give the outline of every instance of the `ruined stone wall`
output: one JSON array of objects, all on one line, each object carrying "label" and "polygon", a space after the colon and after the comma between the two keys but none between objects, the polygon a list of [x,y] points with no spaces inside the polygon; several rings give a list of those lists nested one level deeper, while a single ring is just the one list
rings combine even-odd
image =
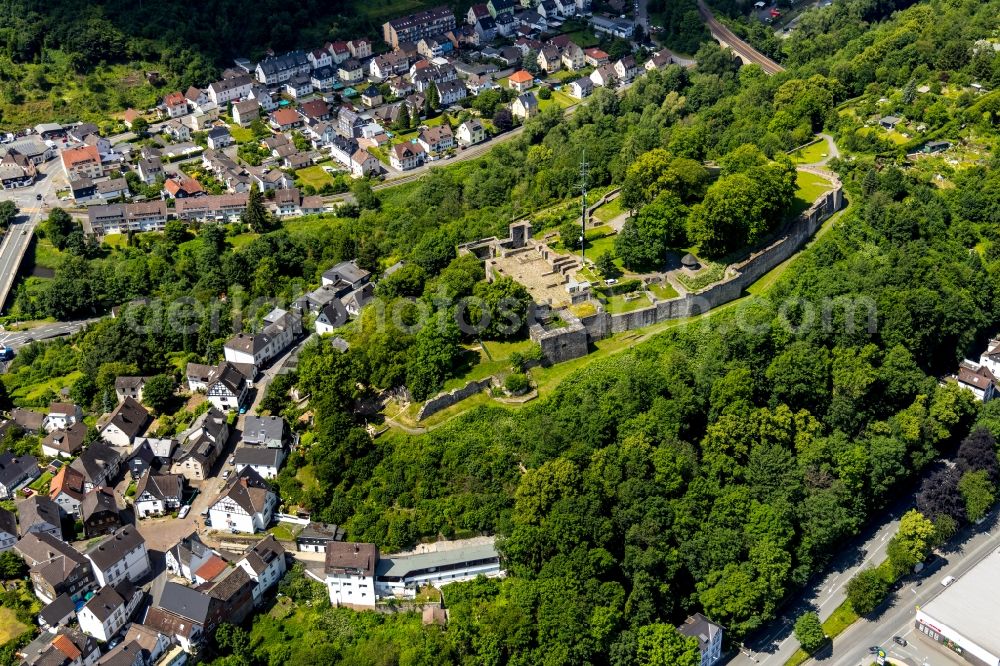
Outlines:
[{"label": "ruined stone wall", "polygon": [[422,420],[473,395],[489,389],[493,383],[493,376],[482,379],[470,381],[465,386],[430,398],[422,407],[417,415],[417,421]]}]

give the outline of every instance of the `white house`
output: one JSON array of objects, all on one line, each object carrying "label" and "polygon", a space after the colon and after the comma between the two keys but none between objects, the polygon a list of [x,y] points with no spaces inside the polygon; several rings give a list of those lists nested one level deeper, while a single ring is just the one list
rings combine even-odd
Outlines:
[{"label": "white house", "polygon": [[979,363],[981,366],[985,367],[995,376],[1000,376],[1000,338],[990,339],[990,341],[987,346],[987,350],[980,356]]},{"label": "white house", "polygon": [[135,582],[150,572],[151,566],[145,540],[133,526],[127,525],[110,535],[95,546],[85,552],[85,556],[91,563],[95,579],[99,585],[116,585],[125,579]]},{"label": "white house", "polygon": [[207,141],[209,149],[220,150],[233,144],[233,138],[228,128],[224,127],[212,127],[207,134]]},{"label": "white house", "polygon": [[255,588],[253,593],[255,606],[262,602],[263,594],[276,585],[286,572],[285,550],[277,541],[274,536],[269,534],[246,551],[236,565],[244,570],[255,583]]},{"label": "white house", "polygon": [[144,430],[149,419],[149,412],[133,398],[127,396],[115,409],[103,426],[99,427],[100,434],[105,441],[114,446],[125,448],[130,446],[136,436],[141,435]]},{"label": "white house", "polygon": [[471,119],[459,125],[455,135],[457,143],[462,146],[470,146],[480,143],[485,140],[486,136],[484,127],[480,121],[476,119]]},{"label": "white house", "polygon": [[700,666],[714,666],[722,657],[723,628],[716,624],[700,613],[696,613],[686,619],[685,623],[678,628],[678,632],[685,636],[693,637],[698,640],[701,653],[701,659]]},{"label": "white house", "polygon": [[223,361],[213,371],[206,384],[206,392],[208,400],[218,409],[224,411],[237,411],[245,401],[249,390],[247,379],[234,365],[227,361]]},{"label": "white house", "polygon": [[285,451],[281,448],[275,448],[251,446],[244,446],[236,449],[234,456],[234,464],[238,474],[248,467],[265,479],[275,479],[285,458]]},{"label": "white house", "polygon": [[569,95],[578,99],[582,99],[591,95],[593,91],[594,85],[593,81],[586,76],[574,81],[569,84]]},{"label": "white house", "polygon": [[394,144],[390,155],[390,162],[393,168],[402,171],[411,170],[420,166],[423,164],[426,156],[424,149],[418,144],[408,143]]},{"label": "white house", "polygon": [[132,616],[143,597],[143,589],[135,587],[130,581],[126,580],[115,586],[107,585],[101,588],[83,607],[78,613],[79,628],[85,633],[103,642],[109,641],[125,624]]},{"label": "white house", "polygon": [[252,78],[248,75],[243,75],[214,82],[209,85],[207,90],[209,99],[218,106],[223,105],[246,96],[251,90],[253,83]]},{"label": "white house", "polygon": [[277,505],[277,497],[260,475],[251,468],[245,468],[228,481],[223,491],[210,506],[209,511],[210,520],[214,529],[246,533],[253,533],[265,530],[271,522],[274,510]]},{"label": "white house", "polygon": [[165,557],[167,571],[193,582],[198,569],[213,556],[214,552],[201,541],[197,533],[193,532],[187,536],[183,538],[166,552]]},{"label": "white house", "polygon": [[495,545],[492,541],[487,543],[472,543],[445,550],[379,559],[376,571],[375,589],[378,597],[414,598],[419,588],[428,585],[440,586],[447,583],[471,580],[479,576],[496,577],[504,575]]},{"label": "white house", "polygon": [[44,419],[42,425],[43,429],[48,433],[59,429],[66,430],[71,426],[81,421],[83,417],[81,408],[77,405],[69,403],[53,402],[50,405],[49,412]]},{"label": "white house", "polygon": [[511,105],[511,113],[514,117],[522,120],[526,120],[538,114],[539,110],[538,100],[532,92],[526,92],[515,98]]},{"label": "white house", "polygon": [[331,542],[326,545],[324,570],[326,586],[333,606],[345,606],[353,608],[374,608],[376,604],[375,587],[375,573],[378,560],[378,549],[374,544],[362,543]]},{"label": "white house", "polygon": [[380,165],[379,160],[366,149],[359,149],[351,155],[351,168],[352,176],[356,178],[362,178],[371,174],[377,174],[380,170]]},{"label": "white house", "polygon": [[152,516],[162,516],[169,512],[180,508],[182,500],[184,477],[180,475],[168,474],[160,474],[151,469],[147,469],[146,473],[141,477],[137,485],[134,504],[136,517],[141,519]]},{"label": "white house", "polygon": [[290,347],[301,332],[301,319],[299,315],[275,308],[263,320],[265,326],[259,334],[239,333],[224,344],[224,358],[231,363],[243,363],[253,366],[255,373],[266,363]]}]

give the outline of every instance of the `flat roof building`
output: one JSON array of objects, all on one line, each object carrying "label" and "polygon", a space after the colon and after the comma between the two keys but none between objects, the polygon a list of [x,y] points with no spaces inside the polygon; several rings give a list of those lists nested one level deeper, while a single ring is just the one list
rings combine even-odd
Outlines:
[{"label": "flat roof building", "polygon": [[928,637],[945,645],[973,664],[1000,665],[1000,634],[997,630],[997,622],[1000,617],[1000,595],[996,594],[1000,586],[1000,549],[993,552],[954,582],[935,598],[918,609],[915,622],[916,629]]}]

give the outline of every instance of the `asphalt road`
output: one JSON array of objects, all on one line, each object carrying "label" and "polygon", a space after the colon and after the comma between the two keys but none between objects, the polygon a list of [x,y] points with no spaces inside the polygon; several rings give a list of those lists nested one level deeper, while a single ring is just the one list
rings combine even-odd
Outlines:
[{"label": "asphalt road", "polygon": [[98,321],[98,317],[90,319],[45,324],[27,329],[11,331],[0,331],[0,344],[17,349],[37,340],[45,340],[72,334],[78,331],[88,324]]},{"label": "asphalt road", "polygon": [[[985,524],[966,529],[960,544],[951,549],[945,549],[940,554],[947,562],[925,578],[907,582],[895,593],[887,606],[872,619],[863,619],[853,625],[835,640],[832,649],[807,663],[828,666],[856,666],[870,661],[869,646],[881,646],[888,654],[890,660],[916,666],[961,666],[968,663],[959,656],[923,635],[914,626],[917,607],[926,604],[947,589],[940,583],[948,576],[960,577],[1000,546],[1000,528],[997,524],[997,513],[995,510]],[[901,636],[909,643],[905,647],[897,645],[892,640],[894,636]]]},{"label": "asphalt road", "polygon": [[741,39],[716,19],[703,0],[698,0],[699,13],[715,39],[726,44],[730,49],[742,58],[746,62],[757,64],[768,74],[775,74],[785,70],[781,66],[765,56]]}]

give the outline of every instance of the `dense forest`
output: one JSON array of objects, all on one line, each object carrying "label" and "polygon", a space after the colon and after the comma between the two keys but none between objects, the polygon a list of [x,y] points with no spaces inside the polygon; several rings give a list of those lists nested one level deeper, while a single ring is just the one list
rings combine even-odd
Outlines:
[{"label": "dense forest", "polygon": [[[1000,124],[1000,92],[972,93],[963,86],[983,67],[996,71],[1000,54],[974,45],[989,36],[1000,3],[922,3],[889,16],[865,14],[868,0],[844,0],[834,43],[821,48],[792,36],[784,45],[789,72],[770,78],[709,44],[697,50],[698,68],[651,73],[620,97],[601,92],[567,119],[545,113],[529,122],[523,134],[475,161],[435,171],[419,182],[378,192],[359,184],[356,207],[343,217],[294,221],[266,234],[214,227],[135,236],[124,249],[66,245],[52,280],[25,285],[15,303],[24,314],[73,317],[139,297],[192,300],[190,326],[157,335],[120,319],[106,320],[69,342],[31,346],[13,362],[8,388],[80,371],[99,380],[75,386],[76,395],[98,402],[114,369],[133,365],[142,373],[174,372],[187,358],[214,361],[231,322],[242,318],[251,328],[271,297],[287,300],[333,262],[352,257],[376,272],[403,258],[413,267],[378,286],[384,297],[434,303],[434,295],[524,296],[508,281],[486,286],[478,263],[455,256],[455,243],[501,232],[511,217],[529,213],[541,231],[572,217],[578,160],[586,146],[595,188],[621,184],[634,195],[637,234],[692,234],[695,243],[721,241],[690,220],[719,220],[706,191],[720,182],[742,183],[747,172],[772,178],[774,196],[781,197],[786,152],[825,129],[845,152],[830,164],[844,182],[850,208],[799,256],[766,294],[659,335],[569,376],[552,392],[522,409],[483,406],[420,437],[391,432],[373,441],[354,412],[362,388],[409,386],[415,395],[438,385],[453,367],[458,332],[442,327],[407,335],[385,334],[367,312],[344,332],[353,342],[347,354],[317,343],[302,352],[297,373],[274,383],[264,407],[300,420],[284,393],[293,382],[307,394],[314,422],[277,480],[283,499],[306,504],[315,518],[345,525],[350,537],[393,551],[436,536],[497,533],[510,578],[445,587],[451,617],[448,629],[422,628],[414,615],[386,617],[329,609],[320,590],[295,571],[283,588],[297,609],[283,601],[248,627],[227,629],[216,638],[220,666],[296,663],[462,664],[689,664],[693,653],[670,627],[700,609],[741,639],[759,628],[888,502],[913,489],[941,456],[954,456],[976,422],[1000,434],[1000,407],[976,405],[969,394],[937,379],[982,345],[1000,322],[1000,161],[992,151]],[[872,115],[892,112],[929,125],[928,133],[980,151],[956,167],[927,168],[904,157],[909,148],[864,125]],[[956,474],[925,485],[918,504],[940,540],[974,514],[962,500],[971,482]],[[693,196],[680,177],[705,160],[721,164],[723,177]],[[956,42],[967,57],[939,60],[939,47]],[[976,485],[995,483],[995,470],[972,468]],[[149,325],[164,308],[138,307],[136,315]],[[748,242],[765,229],[743,227]],[[685,225],[671,224],[690,206]]]}]

